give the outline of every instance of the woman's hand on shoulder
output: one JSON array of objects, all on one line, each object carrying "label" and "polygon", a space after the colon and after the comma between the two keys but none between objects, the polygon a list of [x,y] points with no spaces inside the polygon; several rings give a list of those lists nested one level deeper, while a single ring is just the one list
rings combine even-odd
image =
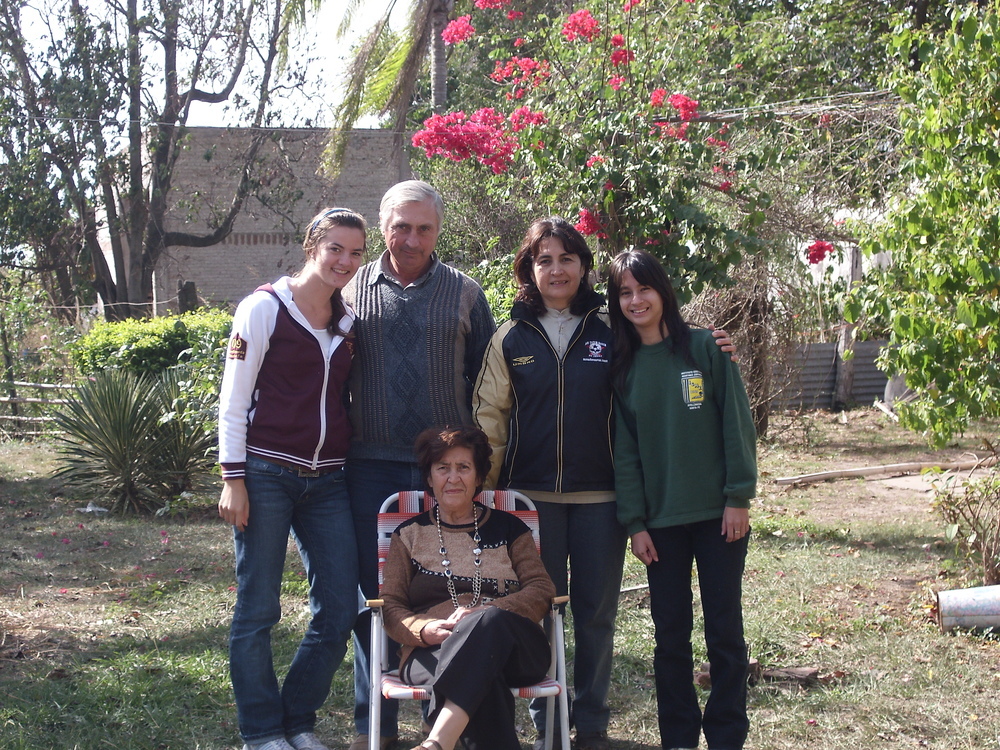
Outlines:
[{"label": "woman's hand on shoulder", "polygon": [[720,347],[722,351],[731,354],[731,359],[734,363],[738,361],[738,357],[736,353],[736,348],[733,344],[729,335],[724,329],[717,329],[712,326],[708,326],[715,340],[716,345]]},{"label": "woman's hand on shoulder", "polygon": [[234,526],[240,531],[244,531],[247,525],[249,516],[249,501],[245,483],[243,479],[230,479],[225,481],[218,506],[220,518]]}]

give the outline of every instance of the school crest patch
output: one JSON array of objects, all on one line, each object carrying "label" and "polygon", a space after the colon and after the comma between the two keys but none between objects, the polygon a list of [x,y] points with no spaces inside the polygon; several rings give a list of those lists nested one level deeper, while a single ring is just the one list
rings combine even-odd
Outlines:
[{"label": "school crest patch", "polygon": [[230,359],[238,360],[242,361],[245,360],[247,352],[247,342],[237,333],[230,338],[227,357]]}]

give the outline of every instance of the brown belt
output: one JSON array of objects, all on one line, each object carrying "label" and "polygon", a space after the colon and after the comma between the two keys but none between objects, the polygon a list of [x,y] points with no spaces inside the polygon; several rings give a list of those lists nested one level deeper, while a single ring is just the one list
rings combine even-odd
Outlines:
[{"label": "brown belt", "polygon": [[312,478],[321,476],[343,470],[343,466],[327,467],[321,467],[314,470],[305,468],[299,465],[296,465],[289,462],[281,461],[270,457],[258,456],[258,458],[293,472],[300,478]]}]

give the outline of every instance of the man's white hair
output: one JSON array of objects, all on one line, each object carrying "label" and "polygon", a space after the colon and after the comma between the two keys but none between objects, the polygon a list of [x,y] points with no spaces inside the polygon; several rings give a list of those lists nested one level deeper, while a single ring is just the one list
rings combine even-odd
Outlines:
[{"label": "man's white hair", "polygon": [[385,234],[389,217],[394,209],[406,203],[423,202],[428,201],[433,202],[438,218],[438,230],[443,224],[444,212],[443,201],[439,193],[428,183],[418,180],[408,180],[396,184],[387,190],[381,201],[379,211],[380,225],[381,231]]}]

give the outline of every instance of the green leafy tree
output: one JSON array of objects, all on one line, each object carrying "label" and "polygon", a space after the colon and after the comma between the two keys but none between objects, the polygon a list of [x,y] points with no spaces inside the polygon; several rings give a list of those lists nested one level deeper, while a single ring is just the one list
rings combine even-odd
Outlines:
[{"label": "green leafy tree", "polygon": [[[21,0],[0,0],[0,241],[6,263],[29,266],[46,275],[54,303],[72,308],[70,300],[90,303],[95,293],[104,301],[109,319],[146,313],[152,296],[152,273],[160,257],[170,246],[208,247],[227,237],[247,198],[262,186],[257,174],[274,115],[275,91],[295,84],[291,71],[279,72],[280,47],[289,30],[284,0],[229,0],[203,5],[175,0],[146,4],[131,0],[118,4],[83,4],[76,0],[60,0],[45,6]],[[185,128],[193,106],[214,106],[250,128],[253,135],[238,161],[236,187],[219,205],[205,207],[200,217],[208,226],[204,232],[189,231],[189,225],[166,221],[173,201],[174,166],[184,146]],[[87,279],[93,292],[79,294],[80,280]]]},{"label": "green leafy tree", "polygon": [[979,417],[1000,415],[1000,139],[1000,69],[998,5],[994,0],[986,8],[970,7],[955,10],[949,31],[942,34],[902,29],[893,37],[892,46],[903,60],[916,50],[918,69],[902,65],[893,83],[903,103],[900,114],[904,145],[903,171],[909,186],[881,221],[865,233],[863,248],[867,253],[889,252],[893,266],[881,276],[869,277],[867,288],[852,301],[850,316],[880,315],[891,322],[891,345],[884,353],[883,364],[892,374],[902,374],[918,397],[900,408],[901,420],[939,446]]}]

